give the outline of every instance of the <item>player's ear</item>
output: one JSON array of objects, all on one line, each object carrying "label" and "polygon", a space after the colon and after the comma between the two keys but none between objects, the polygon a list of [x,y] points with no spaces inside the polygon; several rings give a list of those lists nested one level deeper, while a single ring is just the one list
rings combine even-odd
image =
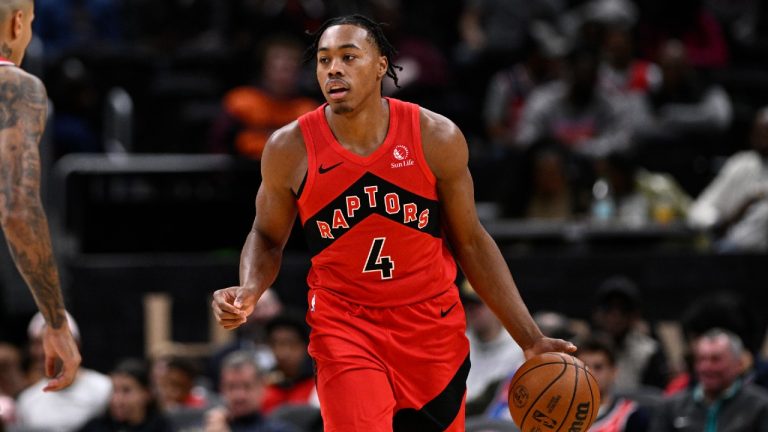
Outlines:
[{"label": "player's ear", "polygon": [[379,56],[377,75],[381,80],[385,75],[387,71],[388,67],[388,61],[387,57],[382,55],[383,56]]},{"label": "player's ear", "polygon": [[23,27],[24,11],[20,9],[15,11],[14,11],[12,16],[11,23],[11,35],[12,39],[16,39],[21,37],[23,31]]}]

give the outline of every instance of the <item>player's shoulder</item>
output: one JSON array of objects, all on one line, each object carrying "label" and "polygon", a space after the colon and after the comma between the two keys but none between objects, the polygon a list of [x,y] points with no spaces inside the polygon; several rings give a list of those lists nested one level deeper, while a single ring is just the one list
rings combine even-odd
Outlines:
[{"label": "player's shoulder", "polygon": [[8,86],[17,87],[23,91],[31,93],[41,93],[45,94],[45,87],[41,80],[37,77],[17,67],[0,67],[0,80],[7,92]]},{"label": "player's shoulder", "polygon": [[265,152],[274,153],[284,155],[293,153],[297,153],[301,154],[305,153],[304,139],[297,119],[278,129],[271,135],[266,144]]},{"label": "player's shoulder", "polygon": [[435,143],[442,143],[454,141],[464,137],[456,124],[451,120],[445,116],[420,106],[420,118],[422,139],[426,144]]},{"label": "player's shoulder", "polygon": [[306,163],[307,155],[302,134],[297,121],[293,121],[277,130],[271,135],[265,146],[261,161],[262,173],[264,179],[270,178],[289,187],[298,186],[293,184],[299,182],[302,172],[306,170]]}]

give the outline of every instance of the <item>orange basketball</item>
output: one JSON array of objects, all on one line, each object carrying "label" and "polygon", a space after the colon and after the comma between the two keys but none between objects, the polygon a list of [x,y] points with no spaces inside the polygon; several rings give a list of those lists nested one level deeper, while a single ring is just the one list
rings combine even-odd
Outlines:
[{"label": "orange basketball", "polygon": [[595,419],[600,405],[600,396],[597,381],[580,360],[568,354],[551,352],[535,356],[525,362],[513,376],[509,389],[509,408],[513,419],[522,432],[542,432],[547,431],[580,432],[587,431]]}]

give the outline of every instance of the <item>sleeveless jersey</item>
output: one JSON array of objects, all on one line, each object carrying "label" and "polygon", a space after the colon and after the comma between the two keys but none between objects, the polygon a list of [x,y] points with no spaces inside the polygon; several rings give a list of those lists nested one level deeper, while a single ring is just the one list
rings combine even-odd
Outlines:
[{"label": "sleeveless jersey", "polygon": [[420,109],[416,105],[387,97],[390,114],[389,130],[383,143],[371,154],[364,157],[348,151],[335,139],[324,113],[326,104],[298,119],[306,146],[308,161],[308,172],[297,202],[299,212],[312,256],[312,264],[307,281],[310,288],[328,290],[351,302],[367,306],[388,307],[415,303],[437,296],[453,286],[456,275],[456,266],[442,235],[435,177],[429,168],[423,154],[420,129]]}]

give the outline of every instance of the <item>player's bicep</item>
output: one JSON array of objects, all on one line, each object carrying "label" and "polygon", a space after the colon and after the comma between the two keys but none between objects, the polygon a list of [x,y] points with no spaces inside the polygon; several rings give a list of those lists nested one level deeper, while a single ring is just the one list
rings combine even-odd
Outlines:
[{"label": "player's bicep", "polygon": [[252,229],[275,245],[284,245],[287,240],[296,217],[297,209],[295,200],[290,190],[285,190],[281,188],[277,188],[272,185],[262,183],[257,194],[256,201],[256,215]]},{"label": "player's bicep", "polygon": [[277,245],[284,245],[289,235],[297,213],[296,197],[292,191],[304,164],[303,142],[296,140],[300,137],[296,133],[295,127],[289,126],[272,135],[266,145],[262,160],[262,180],[256,199],[256,215],[253,226],[253,230],[265,237],[271,242]]}]

